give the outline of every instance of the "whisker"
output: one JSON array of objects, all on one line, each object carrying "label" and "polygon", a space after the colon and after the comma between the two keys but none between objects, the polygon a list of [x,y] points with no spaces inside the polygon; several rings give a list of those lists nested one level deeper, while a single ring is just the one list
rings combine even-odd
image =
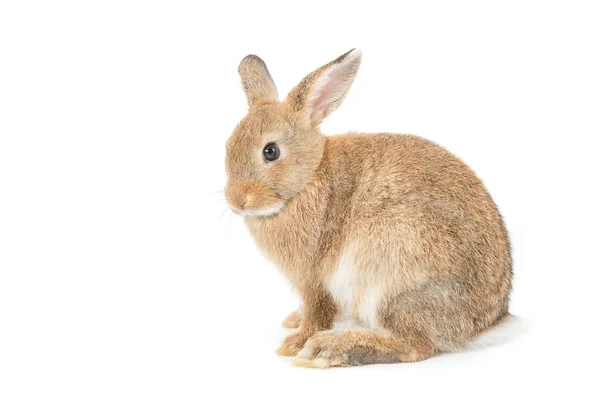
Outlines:
[{"label": "whisker", "polygon": [[223,216],[227,211],[228,210],[229,210],[228,206],[227,209],[226,207],[222,213],[221,212],[220,219],[224,218],[223,217]]}]

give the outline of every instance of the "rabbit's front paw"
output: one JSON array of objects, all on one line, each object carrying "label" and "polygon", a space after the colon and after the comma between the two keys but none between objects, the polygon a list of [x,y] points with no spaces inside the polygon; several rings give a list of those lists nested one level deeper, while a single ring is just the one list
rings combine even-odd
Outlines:
[{"label": "rabbit's front paw", "polygon": [[283,328],[292,329],[298,328],[300,325],[302,321],[302,315],[299,309],[289,314],[286,318],[281,324]]},{"label": "rabbit's front paw", "polygon": [[285,339],[281,346],[277,349],[276,353],[283,356],[295,356],[304,346],[307,340],[311,336],[307,332],[299,330],[285,338]]},{"label": "rabbit's front paw", "polygon": [[348,355],[348,351],[352,348],[352,344],[348,342],[342,331],[338,330],[330,330],[326,331],[322,331],[316,334],[307,341],[304,347],[299,353],[293,363],[296,366],[316,368],[326,368],[336,366],[343,366],[347,365]]}]

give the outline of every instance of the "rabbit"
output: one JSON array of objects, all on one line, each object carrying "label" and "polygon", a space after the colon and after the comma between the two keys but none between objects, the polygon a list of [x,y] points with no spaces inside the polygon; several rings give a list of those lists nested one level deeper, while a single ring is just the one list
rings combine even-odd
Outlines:
[{"label": "rabbit", "polygon": [[[238,66],[249,109],[226,143],[226,201],[233,212],[241,216],[260,250],[283,274],[300,296],[302,306],[283,321],[283,326],[297,329],[284,340],[277,353],[284,356],[296,356],[292,363],[299,366],[321,368],[371,364],[421,361],[441,352],[460,351],[511,318],[508,309],[512,275],[512,263],[509,239],[502,217],[487,190],[471,169],[455,156],[437,144],[414,135],[382,133],[378,134],[349,133],[324,137],[319,130],[320,123],[340,106],[356,76],[361,60],[361,51],[353,49],[307,75],[282,101],[265,63],[255,55],[247,55]],[[334,323],[347,318],[354,320],[354,327],[334,328]]]}]

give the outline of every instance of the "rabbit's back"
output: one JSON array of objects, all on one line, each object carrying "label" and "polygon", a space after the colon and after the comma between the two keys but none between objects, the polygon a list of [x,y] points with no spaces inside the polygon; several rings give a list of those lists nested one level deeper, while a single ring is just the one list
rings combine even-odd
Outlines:
[{"label": "rabbit's back", "polygon": [[[399,296],[435,284],[431,292],[455,294],[460,317],[452,317],[453,326],[462,320],[474,323],[466,332],[476,333],[490,325],[507,311],[511,276],[511,263],[508,237],[498,210],[481,182],[470,169],[455,156],[432,142],[415,136],[390,134],[351,134],[329,138],[325,150],[325,158],[330,176],[327,180],[333,185],[332,194],[339,194],[331,204],[341,203],[346,206],[342,228],[343,233],[338,262],[333,268],[327,281],[329,289],[346,311],[370,327],[381,326],[388,306]],[[418,307],[436,309],[432,305]]]}]

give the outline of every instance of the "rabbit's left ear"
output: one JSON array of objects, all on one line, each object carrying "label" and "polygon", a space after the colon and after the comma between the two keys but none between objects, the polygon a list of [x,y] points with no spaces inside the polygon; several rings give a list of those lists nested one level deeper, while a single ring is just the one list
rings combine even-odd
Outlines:
[{"label": "rabbit's left ear", "polygon": [[338,108],[346,96],[352,84],[360,66],[362,54],[359,50],[353,49],[311,73],[302,80],[289,94],[286,101],[294,111],[305,113],[312,125],[317,126],[326,117]]},{"label": "rabbit's left ear", "polygon": [[264,61],[257,56],[253,55],[247,55],[240,63],[238,70],[241,78],[242,86],[246,95],[249,107],[251,108],[264,103],[273,103],[278,102],[278,92]]}]

